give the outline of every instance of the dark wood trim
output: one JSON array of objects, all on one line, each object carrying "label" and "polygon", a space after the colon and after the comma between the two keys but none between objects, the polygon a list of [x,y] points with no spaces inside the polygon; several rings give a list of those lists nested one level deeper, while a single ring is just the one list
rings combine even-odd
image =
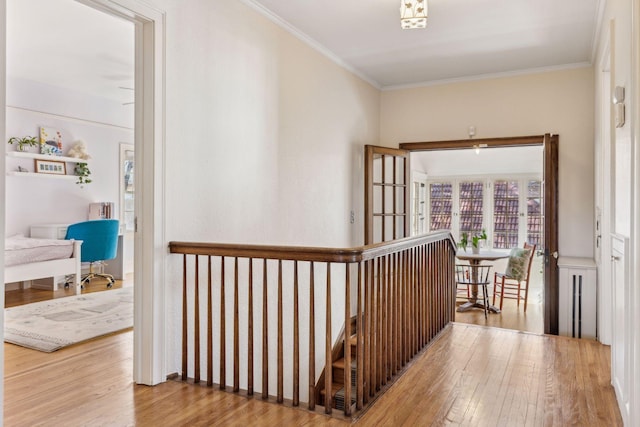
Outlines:
[{"label": "dark wood trim", "polygon": [[558,135],[551,135],[547,134],[544,138],[544,178],[545,184],[544,188],[545,240],[545,271],[544,314],[544,333],[558,335],[559,301],[558,270],[556,254],[558,250],[558,145]]},{"label": "dark wood trim", "polygon": [[285,246],[251,245],[212,243],[194,242],[169,242],[170,253],[200,255],[271,259],[343,263],[354,263],[407,249],[419,244],[426,244],[446,239],[455,250],[456,246],[453,238],[448,231],[439,231],[428,234],[352,248],[333,248]]},{"label": "dark wood trim", "polygon": [[503,147],[511,147],[534,146],[543,144],[544,135],[535,135],[533,136],[510,137],[498,138],[470,139],[420,142],[400,143],[399,146],[402,149],[412,151],[420,151],[441,150],[474,148],[478,145],[482,144],[486,144],[487,148]]}]

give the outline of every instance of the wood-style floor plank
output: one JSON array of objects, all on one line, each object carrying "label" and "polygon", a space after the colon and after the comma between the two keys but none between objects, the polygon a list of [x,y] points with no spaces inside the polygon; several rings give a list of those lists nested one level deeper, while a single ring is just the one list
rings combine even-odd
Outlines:
[{"label": "wood-style floor plank", "polygon": [[[610,348],[594,341],[546,336],[501,329],[454,323],[428,349],[413,360],[408,371],[354,423],[363,426],[497,425],[502,426],[562,426],[570,424],[596,426],[621,426],[622,422],[610,381]],[[349,423],[316,413],[273,404],[210,388],[170,381],[154,387],[137,386],[132,383],[133,349],[133,333],[128,331],[66,348],[48,354],[5,343],[5,426],[51,425],[56,426],[100,426],[104,425],[175,426],[189,425],[254,426],[266,425],[307,426],[316,425],[341,426]]]}]

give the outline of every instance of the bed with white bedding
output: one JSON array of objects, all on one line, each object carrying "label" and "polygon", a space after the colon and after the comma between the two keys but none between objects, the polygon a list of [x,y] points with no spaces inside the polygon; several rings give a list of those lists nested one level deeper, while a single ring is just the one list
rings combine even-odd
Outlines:
[{"label": "bed with white bedding", "polygon": [[[28,238],[20,235],[5,238],[5,268],[4,279],[5,283],[28,281],[48,277],[74,275],[73,283],[77,295],[81,290],[80,284],[81,270],[81,241],[67,240],[40,239]],[[54,290],[57,290],[57,284],[54,284]]]}]

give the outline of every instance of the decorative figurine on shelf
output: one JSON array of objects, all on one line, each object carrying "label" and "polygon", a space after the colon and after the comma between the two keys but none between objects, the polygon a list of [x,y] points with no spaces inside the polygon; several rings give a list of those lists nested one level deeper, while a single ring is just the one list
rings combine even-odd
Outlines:
[{"label": "decorative figurine on shelf", "polygon": [[89,160],[92,157],[88,154],[85,143],[82,141],[77,141],[73,147],[68,151],[67,155],[68,157],[77,158],[85,160]]}]

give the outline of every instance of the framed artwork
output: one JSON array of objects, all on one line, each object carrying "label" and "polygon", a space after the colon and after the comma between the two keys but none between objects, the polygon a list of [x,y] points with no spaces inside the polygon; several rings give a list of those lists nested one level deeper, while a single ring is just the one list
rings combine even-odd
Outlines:
[{"label": "framed artwork", "polygon": [[61,175],[66,175],[66,163],[63,161],[54,161],[35,159],[35,169],[37,173],[41,173]]},{"label": "framed artwork", "polygon": [[40,150],[41,154],[54,155],[62,156],[62,137],[61,132],[55,129],[43,127],[40,127]]}]

